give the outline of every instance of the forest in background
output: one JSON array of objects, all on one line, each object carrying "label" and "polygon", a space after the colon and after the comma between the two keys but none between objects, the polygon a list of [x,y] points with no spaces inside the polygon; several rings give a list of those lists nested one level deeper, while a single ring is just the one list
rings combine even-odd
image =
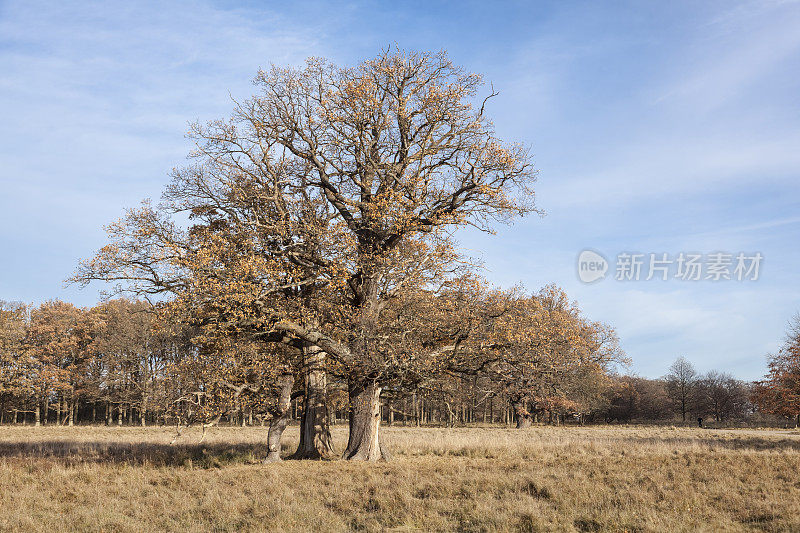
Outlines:
[{"label": "forest in background", "polygon": [[[219,415],[218,423],[262,426],[274,416],[270,391],[244,391],[217,406],[213,417],[193,415],[184,393],[214,388],[191,369],[198,353],[187,330],[158,326],[150,303],[119,298],[85,309],[57,300],[34,306],[0,301],[0,423],[57,424],[158,425],[209,421]],[[386,424],[450,426],[476,424],[524,425],[526,415],[534,422],[554,424],[615,423],[696,423],[700,416],[706,425],[794,425],[796,399],[791,398],[791,369],[796,367],[799,338],[795,320],[780,355],[770,357],[770,373],[762,382],[746,382],[720,371],[699,374],[688,360],[679,357],[660,380],[619,373],[617,368],[606,365],[553,377],[538,376],[539,383],[527,382],[525,387],[543,392],[519,408],[520,391],[490,374],[446,372],[408,388],[387,389],[383,394],[382,419]],[[329,385],[327,400],[331,425],[348,418],[346,383],[333,379]],[[302,413],[302,400],[295,394],[288,410],[290,419],[299,420]],[[556,288],[536,296],[551,299]]]}]

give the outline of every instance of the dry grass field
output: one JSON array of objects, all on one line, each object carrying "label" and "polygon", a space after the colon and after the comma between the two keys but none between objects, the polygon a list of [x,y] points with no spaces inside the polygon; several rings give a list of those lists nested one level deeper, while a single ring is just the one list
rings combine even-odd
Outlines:
[{"label": "dry grass field", "polygon": [[[41,427],[0,427],[0,530],[9,531],[443,531],[800,531],[800,432],[771,430],[708,430],[688,428],[600,427],[540,427],[524,430],[493,428],[446,429],[387,427],[384,437],[394,454],[392,462],[376,464],[289,461],[262,466],[264,428],[213,428],[199,446],[199,430],[186,431],[179,445],[169,446],[174,433],[170,428]],[[297,443],[297,428],[290,428],[284,438],[286,451]],[[344,443],[344,427],[336,427],[334,435],[340,450]]]}]

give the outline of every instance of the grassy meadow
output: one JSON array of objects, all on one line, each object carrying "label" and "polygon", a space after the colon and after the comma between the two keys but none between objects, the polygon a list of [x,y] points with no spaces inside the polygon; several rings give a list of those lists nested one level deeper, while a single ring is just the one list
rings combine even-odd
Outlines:
[{"label": "grassy meadow", "polygon": [[[173,447],[173,428],[0,426],[0,531],[352,531],[800,531],[800,432],[783,430],[711,430],[695,428],[613,427],[536,427],[526,430],[498,428],[385,428],[383,436],[394,455],[393,461],[374,464],[296,461],[264,465],[266,428],[212,427],[199,445],[200,429],[189,429]],[[286,453],[298,443],[297,427],[290,427],[284,436]],[[338,449],[344,449],[347,428],[338,425],[333,432]]]}]

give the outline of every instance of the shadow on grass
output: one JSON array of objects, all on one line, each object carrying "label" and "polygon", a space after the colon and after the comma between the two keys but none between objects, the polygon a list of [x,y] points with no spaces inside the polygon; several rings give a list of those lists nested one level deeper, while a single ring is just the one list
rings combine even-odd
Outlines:
[{"label": "shadow on grass", "polygon": [[[160,467],[214,468],[237,464],[254,464],[262,462],[266,454],[266,446],[262,443],[246,443],[218,442],[198,444],[178,443],[174,445],[144,442],[140,443],[57,440],[31,440],[27,441],[0,441],[0,461],[20,461],[43,460],[53,464],[68,465],[91,464],[117,464],[144,465]],[[794,438],[773,439],[754,436],[723,438],[706,437],[699,435],[695,437],[641,437],[621,440],[617,444],[622,450],[628,445],[646,444],[651,445],[665,445],[689,452],[699,446],[713,453],[714,450],[771,451],[785,450],[800,451],[800,439]],[[485,446],[471,447],[455,446],[444,455],[459,455],[492,459],[503,450]],[[443,455],[434,449],[423,450],[414,455]],[[281,447],[284,458],[291,454],[287,443]],[[571,444],[580,446],[579,441]]]},{"label": "shadow on grass", "polygon": [[265,444],[231,443],[188,444],[128,443],[54,440],[54,441],[0,442],[0,460],[8,459],[15,460],[44,459],[54,463],[66,465],[89,464],[121,464],[159,466],[174,466],[208,468],[216,468],[233,464],[250,464],[262,462],[266,454]]}]

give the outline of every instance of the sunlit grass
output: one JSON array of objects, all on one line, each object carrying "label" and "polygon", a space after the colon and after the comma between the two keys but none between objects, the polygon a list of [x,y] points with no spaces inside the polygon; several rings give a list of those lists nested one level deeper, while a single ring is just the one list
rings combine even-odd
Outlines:
[{"label": "sunlit grass", "polygon": [[[791,431],[621,427],[537,427],[527,430],[496,428],[386,428],[384,438],[396,458],[392,462],[375,464],[296,461],[263,465],[265,428],[211,428],[200,445],[200,430],[189,429],[174,447],[172,428],[41,427],[0,427],[0,531],[127,531],[440,530],[480,531],[527,530],[593,531],[800,530],[800,434]],[[297,443],[297,428],[288,429],[283,450],[288,453]],[[345,427],[334,427],[335,444],[342,450],[346,438]]]}]

